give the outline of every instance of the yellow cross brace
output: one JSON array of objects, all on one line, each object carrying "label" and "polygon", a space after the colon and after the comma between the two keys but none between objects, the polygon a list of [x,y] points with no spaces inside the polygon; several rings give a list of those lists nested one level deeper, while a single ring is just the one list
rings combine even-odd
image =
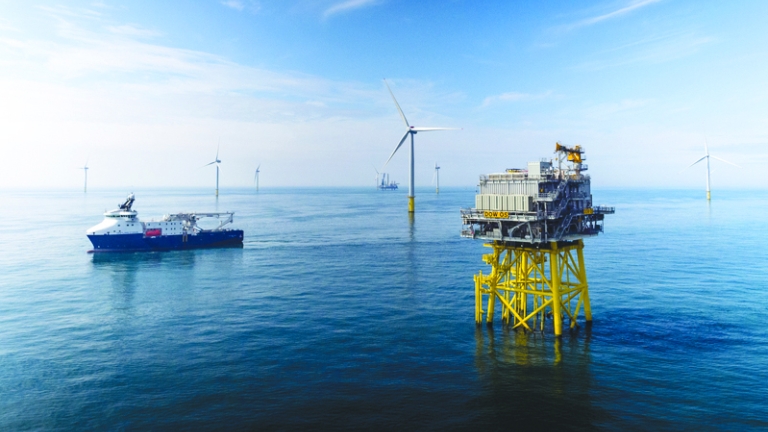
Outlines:
[{"label": "yellow cross brace", "polygon": [[482,271],[475,275],[475,316],[477,324],[481,324],[485,315],[486,323],[491,324],[496,313],[495,302],[500,303],[502,322],[515,328],[522,327],[530,332],[539,320],[543,329],[545,320],[551,317],[553,332],[559,337],[562,333],[562,321],[567,316],[570,320],[570,329],[577,325],[579,314],[583,307],[585,321],[590,322],[592,318],[583,253],[583,242],[578,240],[573,242],[553,243],[537,247],[533,246],[498,242],[489,243],[484,246],[493,248],[493,253],[483,255],[483,261],[492,267],[490,274],[484,275]]}]

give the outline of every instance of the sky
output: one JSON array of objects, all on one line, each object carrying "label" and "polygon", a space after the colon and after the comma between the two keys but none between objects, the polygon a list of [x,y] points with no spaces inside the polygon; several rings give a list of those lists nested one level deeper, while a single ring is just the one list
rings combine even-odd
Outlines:
[{"label": "sky", "polygon": [[0,173],[0,189],[83,188],[83,166],[88,163],[89,188],[214,187],[215,169],[207,165],[219,152],[221,188],[253,186],[255,168],[261,164],[260,186],[374,186],[377,168],[407,186],[409,149],[404,145],[383,168],[406,129],[384,83],[385,77],[411,125],[427,127],[455,127],[461,130],[418,133],[415,138],[416,186],[430,186],[435,163],[440,164],[441,185],[475,187],[479,175],[525,166],[530,161],[553,157],[555,142],[584,147],[594,187],[704,188],[704,164],[685,168],[704,154],[705,142],[712,154],[741,166],[712,161],[712,188],[764,188],[763,167],[768,161],[768,47],[768,1],[609,0],[589,2],[339,0],[75,1],[0,1],[0,143],[6,162]]}]

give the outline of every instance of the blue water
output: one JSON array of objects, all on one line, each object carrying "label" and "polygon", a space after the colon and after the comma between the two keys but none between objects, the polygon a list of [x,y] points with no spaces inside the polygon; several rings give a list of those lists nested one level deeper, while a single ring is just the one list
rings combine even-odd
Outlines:
[{"label": "blue water", "polygon": [[102,211],[116,207],[127,192],[2,191],[0,208],[0,430],[330,429],[437,430],[453,429],[496,430],[535,428],[539,430],[759,430],[768,428],[768,226],[768,191],[716,191],[709,206],[700,191],[594,190],[596,204],[616,205],[617,214],[607,217],[605,235],[587,240],[585,252],[595,324],[557,339],[549,334],[527,334],[474,324],[473,274],[482,268],[482,243],[460,238],[459,208],[473,204],[474,189],[418,190],[416,218],[408,221],[405,193],[357,189],[225,190],[217,202],[207,190],[137,190],[136,208],[144,218],[180,211],[236,211],[236,226],[246,231],[244,249],[92,255],[84,230],[100,221]]}]

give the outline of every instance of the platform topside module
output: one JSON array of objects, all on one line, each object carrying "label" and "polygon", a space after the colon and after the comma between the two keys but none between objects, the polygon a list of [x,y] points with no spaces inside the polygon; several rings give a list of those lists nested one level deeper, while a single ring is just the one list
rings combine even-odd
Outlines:
[{"label": "platform topside module", "polygon": [[510,169],[505,173],[481,176],[475,208],[461,210],[463,224],[462,237],[486,240],[493,253],[483,255],[483,261],[492,268],[486,275],[481,271],[475,275],[475,320],[478,325],[484,320],[491,326],[499,302],[502,322],[513,329],[544,331],[546,322],[551,320],[554,334],[561,337],[565,318],[570,319],[570,328],[574,329],[580,312],[583,308],[585,322],[591,323],[592,318],[583,248],[583,237],[597,235],[603,228],[602,223],[605,215],[614,213],[614,208],[593,206],[589,176],[582,173],[587,170],[581,147],[568,148],[557,143],[555,151],[557,158],[555,162],[546,160],[528,163],[528,169]]},{"label": "platform topside module", "polygon": [[562,241],[571,241],[595,235],[602,231],[604,215],[614,213],[614,207],[593,206],[589,176],[583,173],[587,169],[581,146],[570,148],[557,143],[555,152],[557,156],[555,161],[545,160],[528,163],[527,169],[507,169],[505,173],[481,175],[474,208],[460,209],[463,224],[462,237],[507,242],[534,243],[546,243]]}]

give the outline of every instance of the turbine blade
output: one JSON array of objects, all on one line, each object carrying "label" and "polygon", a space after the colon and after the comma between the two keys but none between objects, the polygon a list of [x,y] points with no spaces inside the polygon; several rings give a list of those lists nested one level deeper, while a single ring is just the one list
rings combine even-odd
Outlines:
[{"label": "turbine blade", "polygon": [[379,175],[379,171],[376,169],[375,165],[373,165],[375,172],[376,170],[377,175]]},{"label": "turbine blade", "polygon": [[384,165],[382,169],[383,170],[387,165],[397,151],[402,145],[405,141],[410,133],[410,129],[408,132],[407,130],[403,137],[390,156]]},{"label": "turbine blade", "polygon": [[202,167],[208,166],[213,164],[217,162],[215,161],[212,162],[204,165]]},{"label": "turbine blade", "polygon": [[411,130],[419,132],[428,131],[433,131],[452,130],[462,130],[459,128],[453,128],[433,127],[412,127]]},{"label": "turbine blade", "polygon": [[215,159],[217,161],[219,160],[218,156],[220,145],[220,137],[219,139],[219,143],[217,145],[217,151]]},{"label": "turbine blade", "polygon": [[401,116],[406,126],[406,127],[410,128],[410,125],[407,120],[393,93],[386,80],[387,79],[384,79],[385,85],[386,85]]},{"label": "turbine blade", "polygon": [[733,165],[737,167],[742,168],[742,167],[736,164],[723,159],[716,156],[711,156],[711,157],[719,160],[726,163]]},{"label": "turbine blade", "polygon": [[257,167],[257,172],[258,172],[260,168],[260,163]]},{"label": "turbine blade", "polygon": [[700,162],[708,157],[708,155],[705,155],[687,167],[686,168],[686,169]]}]

